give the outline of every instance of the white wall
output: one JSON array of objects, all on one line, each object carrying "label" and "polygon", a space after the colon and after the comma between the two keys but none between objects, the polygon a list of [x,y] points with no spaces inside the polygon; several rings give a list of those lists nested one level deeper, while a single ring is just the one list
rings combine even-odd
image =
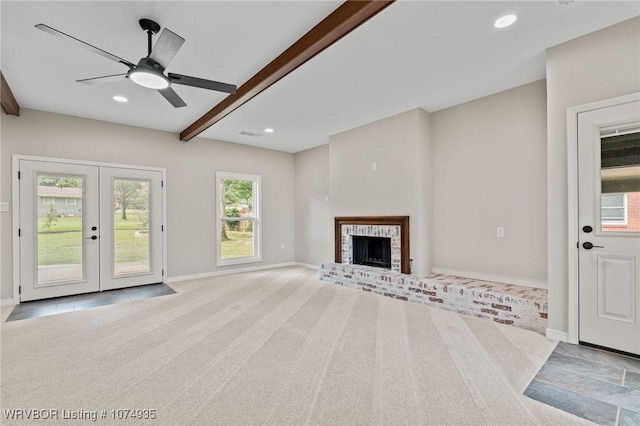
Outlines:
[{"label": "white wall", "polygon": [[[330,179],[331,217],[342,216],[375,216],[410,215],[410,232],[412,267],[414,274],[428,274],[431,268],[430,237],[428,225],[430,219],[429,206],[430,195],[426,180],[430,173],[429,114],[419,108],[362,126],[330,137]],[[372,163],[376,163],[376,171],[372,170]]]},{"label": "white wall", "polygon": [[422,258],[420,262],[414,262],[413,272],[422,275],[430,274],[432,270],[434,254],[434,224],[433,211],[434,205],[433,184],[433,160],[432,119],[431,114],[421,109],[417,109],[417,145],[416,158],[418,170],[418,179],[421,184],[420,195],[417,202],[417,217],[411,226],[415,229],[418,239],[411,243],[415,253],[421,254]]},{"label": "white wall", "polygon": [[[296,180],[303,185],[297,189],[297,249],[304,243],[304,232],[313,232],[314,242],[298,253],[298,260],[316,264],[333,257],[331,223],[327,224],[326,210],[320,210],[313,215],[300,209],[323,195],[325,182],[329,180],[330,212],[329,221],[338,216],[383,215],[410,215],[411,251],[414,273],[425,276],[433,269],[454,271],[478,278],[490,277],[537,287],[546,287],[547,260],[546,205],[546,86],[543,80],[431,114],[417,108],[331,137],[328,159],[323,148],[316,152],[307,152],[296,155]],[[498,240],[495,233],[498,226],[505,227],[506,237]],[[378,166],[376,172],[370,168],[373,162]]]},{"label": "white wall", "polygon": [[[215,171],[224,171],[262,175],[263,262],[256,264],[246,264],[238,267],[274,264],[295,261],[295,212],[294,208],[295,162],[292,154],[199,138],[183,144],[175,134],[37,111],[22,109],[20,118],[1,114],[1,174],[0,201],[11,201],[11,154],[18,154],[161,167],[167,168],[168,265],[167,272],[170,277],[219,271],[215,264]],[[3,238],[0,245],[2,269],[0,300],[12,298],[12,239],[3,237],[12,235],[11,214],[0,213]],[[285,249],[280,248],[280,243],[285,243]]]},{"label": "white wall", "polygon": [[[506,281],[545,288],[547,275],[546,190],[546,85],[542,80],[440,111],[432,113],[434,236],[434,267],[477,277],[495,276],[498,281],[506,277]],[[496,227],[505,227],[505,238],[496,238]]]},{"label": "white wall", "polygon": [[640,18],[635,18],[554,47],[547,50],[547,89],[548,149],[547,172],[548,194],[548,262],[549,300],[549,329],[560,332],[566,332],[568,328],[567,306],[568,302],[568,263],[567,150],[567,133],[566,128],[567,108],[640,91]]},{"label": "white wall", "polygon": [[330,208],[329,167],[329,143],[315,148],[300,152],[295,155],[296,207],[295,223],[296,227],[296,261],[307,264],[317,266],[324,262],[333,261],[334,249],[331,230],[333,226]]}]

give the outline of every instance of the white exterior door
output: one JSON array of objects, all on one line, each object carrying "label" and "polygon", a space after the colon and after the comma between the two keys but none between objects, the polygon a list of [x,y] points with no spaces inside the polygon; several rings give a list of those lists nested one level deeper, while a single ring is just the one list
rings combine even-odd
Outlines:
[{"label": "white exterior door", "polygon": [[638,101],[581,113],[578,117],[579,243],[579,337],[580,341],[640,355],[640,107]]},{"label": "white exterior door", "polygon": [[107,167],[100,167],[100,189],[101,197],[100,220],[103,231],[101,235],[101,289],[106,290],[160,282],[162,281],[162,225],[162,174],[158,171],[154,171]]},{"label": "white exterior door", "polygon": [[99,230],[98,169],[92,166],[20,160],[20,269],[21,301],[25,301],[99,291]]},{"label": "white exterior door", "polygon": [[19,159],[19,187],[20,301],[27,301],[163,282],[163,171],[138,169],[55,161]]}]

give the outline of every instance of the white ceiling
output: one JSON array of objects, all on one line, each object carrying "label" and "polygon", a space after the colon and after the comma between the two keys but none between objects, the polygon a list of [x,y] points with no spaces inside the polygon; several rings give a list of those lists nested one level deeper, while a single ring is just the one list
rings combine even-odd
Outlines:
[{"label": "white ceiling", "polygon": [[[202,133],[202,137],[295,152],[328,142],[329,136],[388,116],[419,107],[431,112],[544,78],[546,48],[640,15],[640,1],[577,1],[565,6],[541,0],[528,2],[516,1],[398,1],[325,51]],[[135,63],[146,54],[146,36],[137,25],[138,18],[151,18],[187,40],[167,71],[240,85],[341,4],[334,1],[123,1],[61,2],[1,1],[1,69],[21,107],[47,111],[179,133],[227,95],[185,86],[173,87],[189,106],[176,110],[154,91],[140,87],[127,80],[99,86],[75,84],[76,79],[126,72],[127,68],[33,28],[41,22]],[[508,12],[518,14],[516,25],[500,31],[492,27],[496,17]],[[265,127],[273,127],[277,132],[257,138],[240,135],[241,131],[261,133]],[[118,104],[111,99],[116,93],[128,97],[128,104]]]}]

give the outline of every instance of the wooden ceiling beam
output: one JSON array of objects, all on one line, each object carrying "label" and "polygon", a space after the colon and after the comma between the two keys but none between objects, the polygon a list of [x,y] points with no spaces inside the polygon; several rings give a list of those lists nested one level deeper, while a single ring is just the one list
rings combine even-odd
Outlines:
[{"label": "wooden ceiling beam", "polygon": [[381,11],[395,1],[371,1],[347,0],[340,6],[246,82],[238,88],[235,94],[231,94],[216,105],[209,111],[180,133],[180,140],[187,142],[226,116],[303,64],[317,55],[325,49]]},{"label": "wooden ceiling beam", "polygon": [[0,104],[2,108],[6,114],[11,115],[20,116],[20,109],[19,105],[12,92],[1,71],[0,72]]}]

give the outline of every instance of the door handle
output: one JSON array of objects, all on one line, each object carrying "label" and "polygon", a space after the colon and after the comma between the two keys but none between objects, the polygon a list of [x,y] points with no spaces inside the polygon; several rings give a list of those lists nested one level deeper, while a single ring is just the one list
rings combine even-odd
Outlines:
[{"label": "door handle", "polygon": [[582,245],[584,249],[590,250],[593,248],[604,248],[604,246],[600,246],[594,245],[590,242],[586,242],[582,244]]},{"label": "door handle", "polygon": [[95,235],[88,237],[85,238],[88,239],[95,240],[99,238]]}]

